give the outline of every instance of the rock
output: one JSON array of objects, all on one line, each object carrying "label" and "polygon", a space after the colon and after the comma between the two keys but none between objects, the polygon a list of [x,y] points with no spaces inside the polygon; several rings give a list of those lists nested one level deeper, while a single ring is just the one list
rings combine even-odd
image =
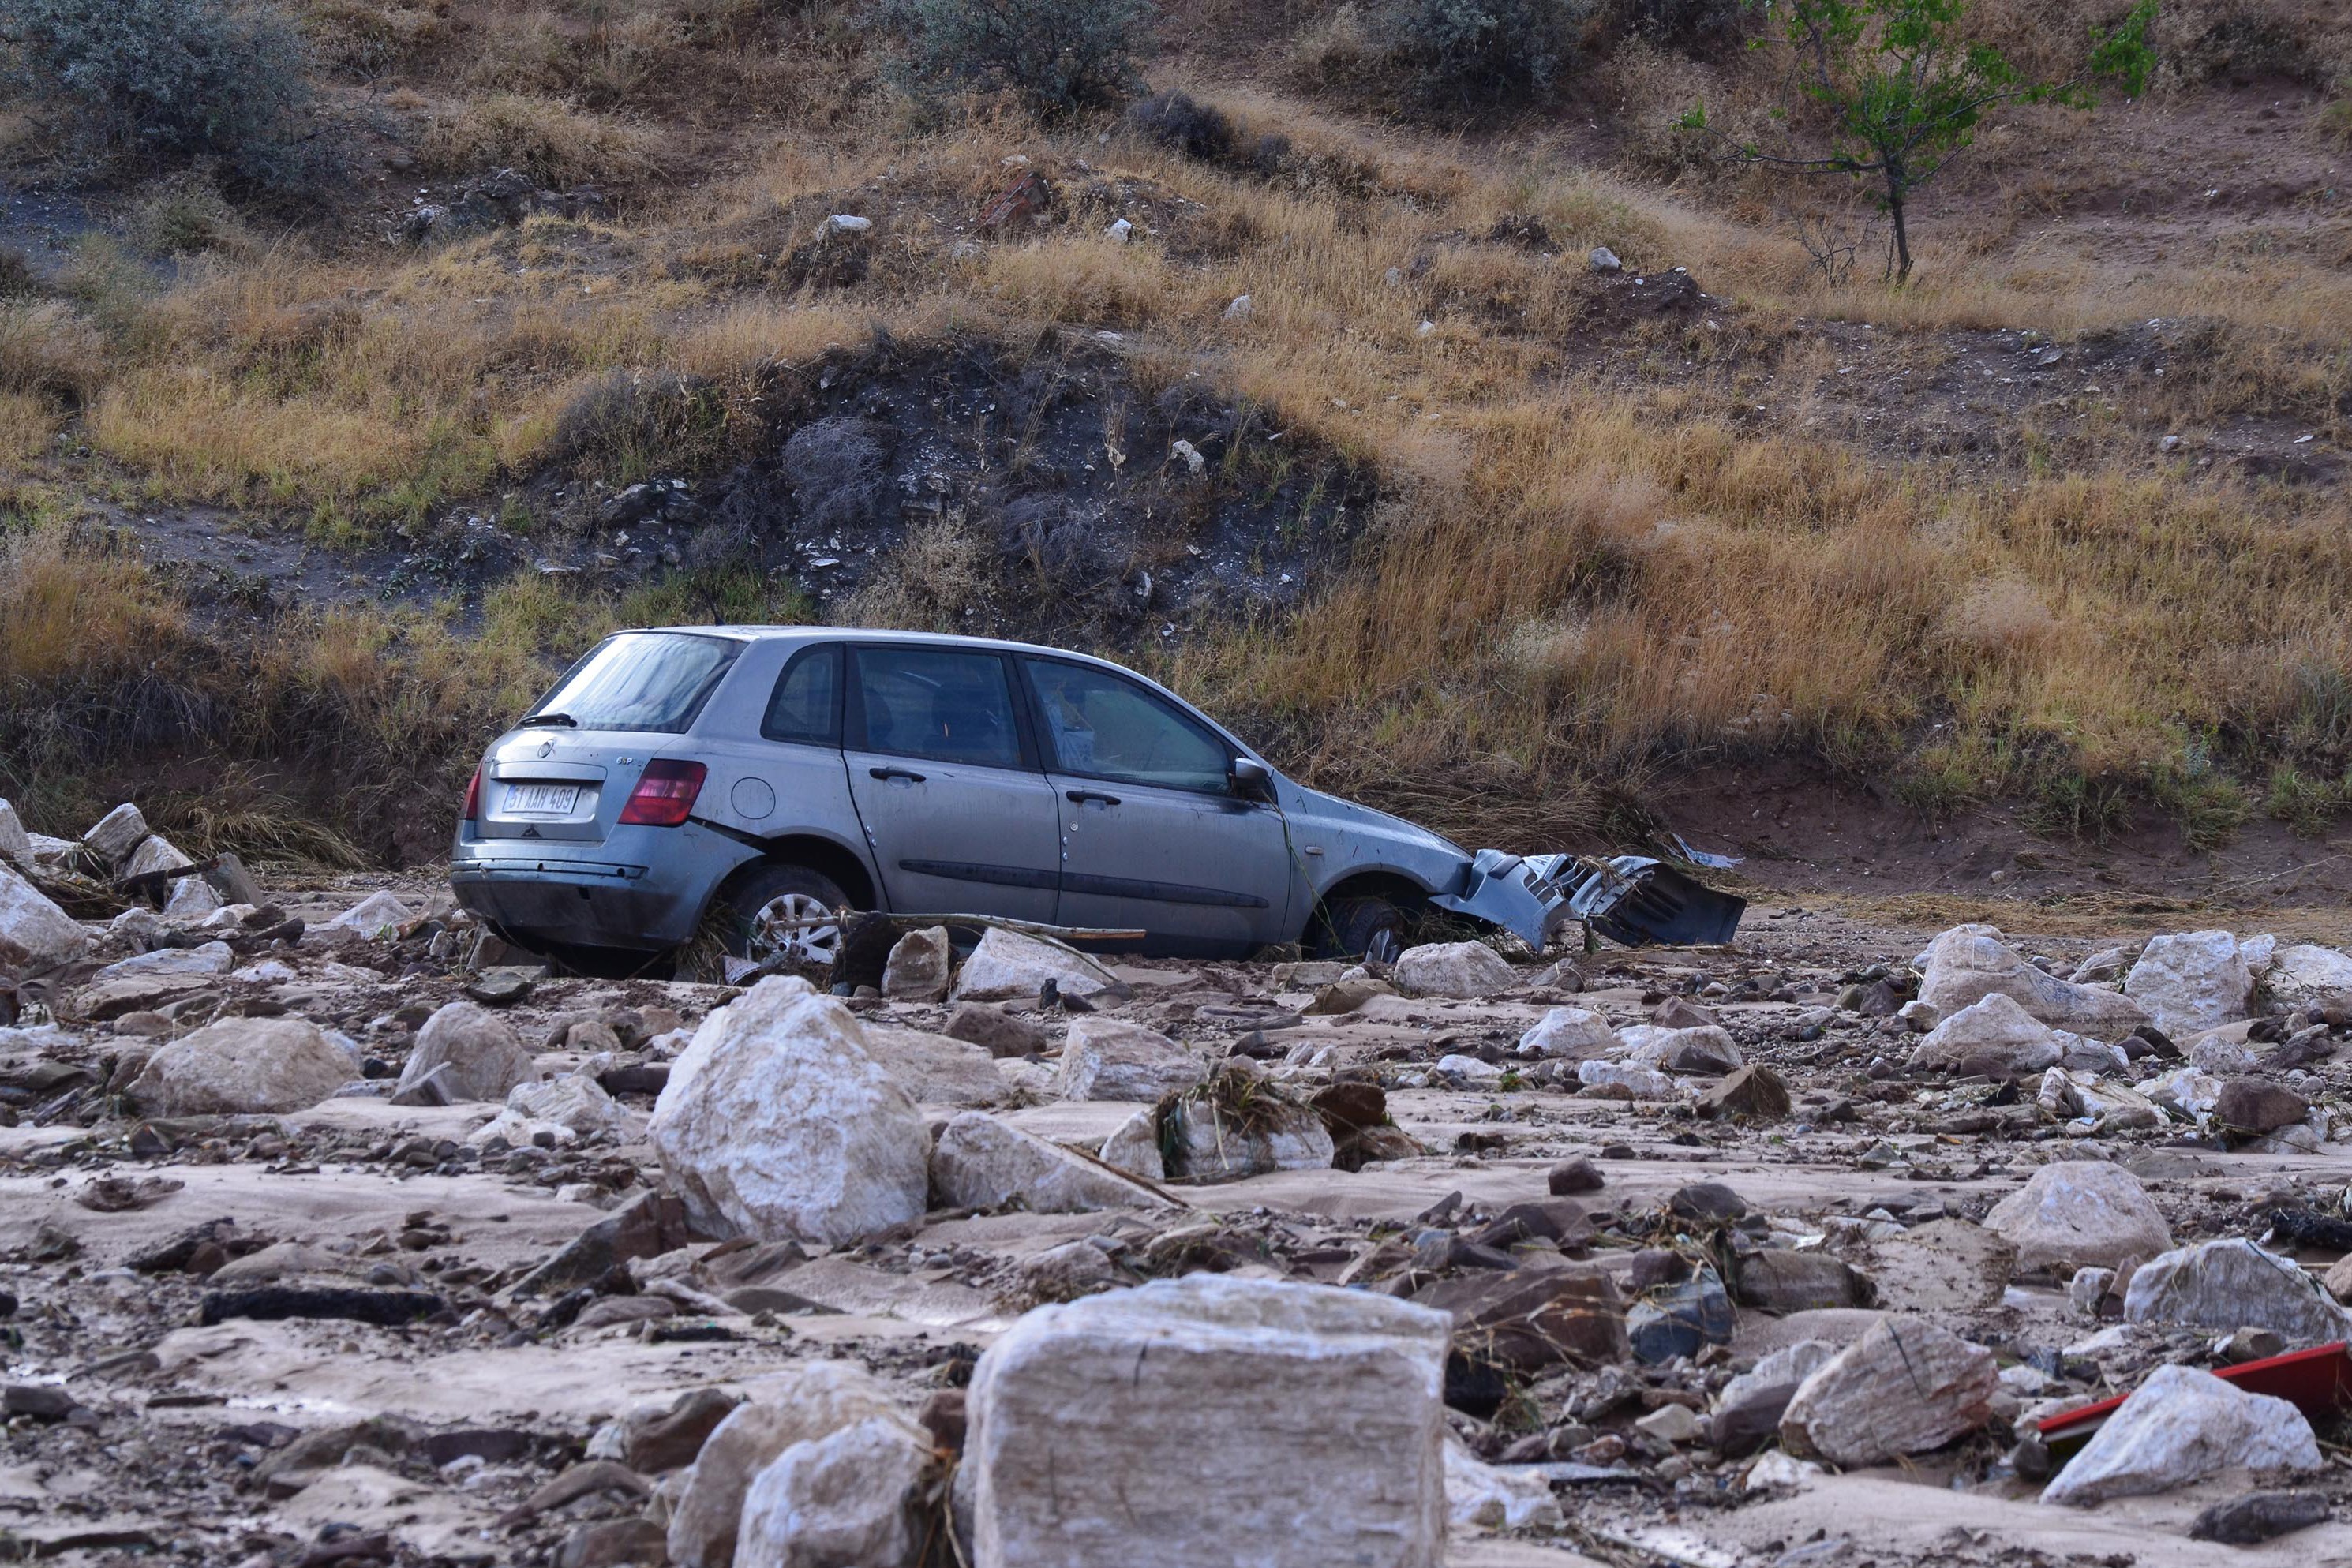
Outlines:
[{"label": "rock", "polygon": [[692,1464],[712,1433],[740,1405],[740,1398],[716,1388],[704,1387],[681,1394],[667,1410],[625,1425],[624,1458],[629,1468],[642,1475],[656,1475]]},{"label": "rock", "polygon": [[2207,1372],[2175,1364],[2157,1366],[2041,1493],[2042,1502],[2088,1505],[2116,1497],[2164,1493],[2228,1468],[2314,1470],[2323,1464],[2315,1437],[2306,1417],[2284,1399],[2244,1392]]},{"label": "rock", "polygon": [[1622,271],[1622,264],[1619,257],[1606,246],[1595,246],[1589,255],[1589,267],[1591,271],[1600,274],[1615,274]]},{"label": "rock", "polygon": [[487,1007],[506,1008],[518,1005],[530,998],[535,983],[528,971],[514,967],[488,969],[478,975],[461,989],[465,997]]},{"label": "rock", "polygon": [[944,1036],[982,1047],[996,1058],[1013,1058],[1034,1055],[1046,1045],[1046,1031],[1036,1021],[987,1003],[967,1002],[957,1005],[940,1031]]},{"label": "rock", "polygon": [[1787,1086],[1769,1067],[1759,1064],[1742,1067],[1700,1096],[1696,1105],[1700,1115],[1708,1118],[1745,1117],[1756,1121],[1776,1121],[1787,1118],[1793,1106]]},{"label": "rock", "polygon": [[2249,1025],[2243,1022],[2213,1028],[2189,1039],[2185,1054],[2190,1066],[2202,1071],[2225,1077],[2254,1071],[2260,1057],[2248,1042]]},{"label": "rock", "polygon": [[389,891],[377,891],[327,924],[331,928],[352,930],[363,937],[373,940],[394,932],[415,918],[414,913]]},{"label": "rock", "polygon": [[1375,997],[1397,995],[1395,988],[1384,982],[1368,977],[1344,977],[1319,990],[1314,999],[1304,1010],[1304,1016],[1343,1016],[1357,1011]]},{"label": "rock", "polygon": [[1735,1296],[1739,1304],[1780,1316],[1799,1312],[1867,1306],[1874,1297],[1871,1280],[1842,1260],[1822,1252],[1766,1247],[1737,1259]]},{"label": "rock", "polygon": [[1744,1060],[1727,1031],[1717,1025],[1674,1029],[1640,1025],[1623,1031],[1622,1039],[1628,1049],[1623,1061],[1629,1066],[1656,1068],[1671,1073],[1715,1076],[1732,1072],[1740,1067]]},{"label": "rock", "polygon": [[509,1092],[500,1114],[467,1135],[466,1143],[479,1147],[501,1139],[511,1147],[532,1144],[536,1134],[544,1128],[560,1132],[563,1142],[593,1133],[616,1131],[625,1126],[630,1113],[593,1077],[580,1072],[519,1085]]},{"label": "rock", "polygon": [[1557,1197],[1600,1190],[1606,1185],[1598,1166],[1589,1158],[1579,1157],[1555,1164],[1546,1172],[1548,1194]]},{"label": "rock", "polygon": [[2248,1326],[2276,1330],[2299,1348],[2352,1336],[2352,1320],[2322,1291],[2317,1281],[2293,1261],[2267,1252],[2243,1238],[2228,1238],[2180,1248],[2149,1259],[2134,1272],[2125,1295],[2124,1321],[2137,1324],[2186,1324],[2223,1332]]},{"label": "rock", "polygon": [[1696,1356],[1708,1345],[1730,1343],[1736,1324],[1735,1308],[1720,1277],[1712,1267],[1701,1267],[1687,1279],[1652,1290],[1628,1308],[1625,1320],[1626,1334],[1633,1355],[1645,1364],[1657,1364],[1679,1356]]},{"label": "rock", "polygon": [[1396,987],[1407,995],[1479,1000],[1517,986],[1517,973],[1493,948],[1476,941],[1423,945],[1406,950],[1393,965],[1392,977]]},{"label": "rock", "polygon": [[1992,1417],[1991,1399],[1998,1387],[1998,1364],[1991,1353],[1920,1317],[1889,1316],[1807,1377],[1793,1396],[1779,1427],[1783,1448],[1793,1456],[1854,1469],[1933,1449],[1983,1426]]},{"label": "rock", "polygon": [[34,862],[31,841],[13,804],[5,798],[0,798],[0,867],[12,865],[28,870]]},{"label": "rock", "polygon": [[2255,1544],[2324,1522],[2331,1517],[2330,1504],[2325,1495],[2312,1490],[2258,1491],[2211,1505],[2199,1513],[2188,1530],[2189,1539],[2239,1545]]},{"label": "rock", "polygon": [[2210,1116],[2219,1102],[2224,1081],[2198,1067],[2181,1067],[2135,1085],[2136,1090],[2154,1103],[2191,1121],[2203,1122]]},{"label": "rock", "polygon": [[[736,1558],[739,1527],[745,1516],[745,1498],[756,1479],[794,1445],[818,1440],[865,1420],[895,1415],[887,1391],[862,1368],[845,1361],[814,1360],[786,1364],[776,1375],[782,1380],[760,1399],[739,1406],[712,1432],[688,1470],[669,1517],[667,1541],[669,1560],[682,1568],[725,1568]],[[761,1561],[746,1555],[746,1568]]]},{"label": "rock", "polygon": [[2337,950],[2301,943],[2278,949],[2272,966],[2262,983],[2274,1000],[2288,1007],[2311,1005],[2352,989],[2352,957]]},{"label": "rock", "polygon": [[1111,992],[1124,993],[1124,988],[1098,964],[1072,949],[993,926],[986,931],[954,978],[951,997],[959,1001],[1034,998],[1051,979],[1062,996],[1086,999]]},{"label": "rock", "polygon": [[1276,993],[1312,993],[1342,980],[1349,967],[1347,964],[1334,960],[1307,960],[1278,963],[1273,966],[1270,975],[1270,988]]},{"label": "rock", "polygon": [[689,1240],[684,1207],[675,1197],[662,1193],[649,1193],[588,1228],[515,1286],[515,1293],[554,1296],[598,1280],[614,1268],[635,1259],[656,1257],[685,1245]]},{"label": "rock", "polygon": [[1250,1564],[1271,1568],[1322,1568],[1339,1563],[1437,1568],[1444,1536],[1443,1372],[1450,1323],[1444,1314],[1373,1294],[1302,1284],[1195,1274],[1030,1312],[982,1354],[971,1385],[968,1446],[975,1568],[1097,1568],[1109,1563]]},{"label": "rock", "polygon": [[1010,1097],[1010,1091],[990,1051],[979,1045],[927,1031],[893,1026],[868,1019],[862,1022],[865,1050],[912,1099],[919,1103],[974,1107],[1000,1104]]},{"label": "rock", "polygon": [[1622,1043],[1616,1033],[1600,1015],[1580,1008],[1558,1007],[1549,1009],[1541,1019],[1519,1038],[1517,1050],[1520,1056],[1580,1061],[1605,1057],[1616,1052]]},{"label": "rock", "polygon": [[1672,1079],[1654,1069],[1599,1061],[1588,1061],[1579,1063],[1577,1076],[1579,1082],[1589,1089],[1619,1091],[1618,1098],[1644,1101],[1664,1101],[1678,1098],[1680,1092]]},{"label": "rock", "polygon": [[2262,1077],[2245,1076],[2224,1082],[2215,1101],[2211,1119],[2221,1126],[2241,1134],[2260,1134],[2303,1123],[2310,1111],[2309,1101],[2284,1086]]},{"label": "rock", "polygon": [[91,977],[95,983],[138,977],[215,977],[228,972],[236,962],[232,949],[225,942],[209,942],[191,948],[161,948],[127,958],[103,967]]},{"label": "rock", "polygon": [[1913,1032],[1923,1034],[1931,1032],[1942,1020],[1942,1013],[1933,1005],[1916,999],[1905,1002],[1897,1010],[1896,1015]]},{"label": "rock", "polygon": [[171,884],[169,895],[163,902],[162,912],[165,919],[176,924],[194,923],[217,913],[224,907],[224,899],[206,877],[192,875],[176,879]]},{"label": "rock", "polygon": [[1223,1182],[1276,1171],[1331,1168],[1335,1152],[1332,1137],[1318,1112],[1236,1066],[1228,1066],[1216,1077],[1165,1111],[1162,1127],[1162,1148],[1171,1178],[1206,1183]]},{"label": "rock", "polygon": [[1243,294],[1233,299],[1223,311],[1223,318],[1229,321],[1246,321],[1254,312],[1252,297],[1248,294]]},{"label": "rock", "polygon": [[929,1158],[931,1185],[942,1206],[994,1209],[1015,1204],[1034,1213],[1076,1213],[1108,1209],[1169,1207],[1169,1201],[1123,1175],[978,1111],[967,1111],[949,1122]]},{"label": "rock", "polygon": [[1694,1441],[1700,1434],[1700,1424],[1696,1414],[1687,1406],[1680,1404],[1666,1404],[1634,1421],[1635,1429],[1655,1439],[1673,1445],[1682,1445]]},{"label": "rock", "polygon": [[1316,1109],[1335,1139],[1347,1134],[1381,1125],[1388,1120],[1385,1092],[1376,1083],[1359,1082],[1340,1082],[1327,1086],[1311,1096],[1308,1103]]},{"label": "rock", "polygon": [[2003,1235],[1965,1220],[1945,1218],[1876,1243],[1870,1273],[1882,1306],[1897,1312],[1963,1312],[1998,1307],[2017,1270],[2018,1248]]},{"label": "rock", "polygon": [[2002,1198],[1985,1218],[1985,1227],[2015,1245],[2020,1272],[2047,1272],[2062,1277],[2083,1266],[2117,1267],[2168,1249],[2172,1238],[2162,1214],[2137,1178],[2120,1166],[2102,1161],[2069,1160],[2040,1167],[2021,1189]]},{"label": "rock", "polygon": [[521,1047],[510,1024],[503,1017],[470,1001],[456,1000],[440,1008],[422,1026],[398,1082],[398,1090],[407,1090],[445,1066],[444,1087],[456,1100],[503,1102],[516,1086],[534,1080],[538,1074],[531,1055]]},{"label": "rock", "polygon": [[786,1239],[841,1246],[920,1218],[928,1204],[929,1137],[919,1109],[865,1050],[858,1020],[839,1001],[812,994],[804,981],[771,976],[740,998],[711,1013],[672,1069],[648,1124],[647,1138],[696,1228],[717,1238]]},{"label": "rock", "polygon": [[1838,1354],[1838,1347],[1821,1340],[1802,1340],[1764,1356],[1748,1371],[1732,1378],[1717,1396],[1711,1419],[1710,1438],[1712,1445],[1727,1458],[1743,1458],[1774,1437],[1790,1401],[1804,1380]]},{"label": "rock", "polygon": [[[151,833],[134,848],[118,872],[119,878],[126,880],[160,872],[177,870],[192,865],[194,862],[163,836]],[[163,893],[168,897],[168,883]]]},{"label": "rock", "polygon": [[1104,1143],[1097,1155],[1104,1163],[1150,1183],[1164,1181],[1166,1173],[1159,1141],[1158,1122],[1154,1110],[1140,1110],[1125,1121]]},{"label": "rock", "polygon": [[38,973],[79,959],[87,952],[90,939],[82,927],[23,876],[0,864],[0,969]]},{"label": "rock", "polygon": [[910,1421],[895,1414],[868,1417],[824,1437],[793,1444],[755,1479],[744,1499],[737,1555],[747,1568],[913,1568],[924,1538],[917,1515],[916,1498],[931,1463],[929,1440]]},{"label": "rock", "polygon": [[887,999],[917,1002],[936,1002],[947,997],[952,953],[948,932],[944,925],[912,931],[900,937],[889,951],[882,977],[881,992]]},{"label": "rock", "polygon": [[2149,1019],[2138,1004],[2117,993],[2060,979],[2026,962],[2023,956],[2000,940],[2000,932],[1988,925],[1965,925],[1940,934],[1921,956],[1922,977],[1918,998],[1936,1008],[1945,1020],[1992,994],[2007,995],[2038,1022],[2097,1039],[2116,1039]]},{"label": "rock", "polygon": [[2065,1051],[2058,1036],[2006,993],[1994,992],[1948,1015],[1914,1049],[1907,1064],[1914,1072],[1937,1072],[1958,1076],[1979,1075],[1999,1078],[2015,1078],[2040,1072],[2059,1063]]},{"label": "rock", "polygon": [[1455,1527],[1490,1531],[1522,1530],[1557,1531],[1563,1522],[1561,1511],[1543,1474],[1522,1468],[1488,1465],[1475,1458],[1458,1441],[1448,1441],[1444,1447],[1444,1488],[1448,1521]]},{"label": "rock", "polygon": [[2119,1274],[2115,1269],[2085,1267],[2075,1270],[2067,1282],[2069,1308],[2086,1318],[2098,1319],[2106,1301],[2113,1291]]},{"label": "rock", "polygon": [[1727,1225],[1743,1218],[1750,1211],[1744,1198],[1727,1184],[1715,1182],[1702,1182],[1685,1185],[1671,1194],[1667,1199],[1669,1214],[1685,1223],[1711,1227]]},{"label": "rock", "polygon": [[1024,1260],[1020,1265],[1021,1281],[1030,1299],[1034,1301],[1068,1301],[1124,1283],[1119,1272],[1105,1252],[1089,1241],[1078,1240],[1050,1248]]},{"label": "rock", "polygon": [[127,802],[115,807],[82,835],[82,844],[110,871],[121,867],[152,831],[137,806]]},{"label": "rock", "polygon": [[2126,976],[2124,990],[2165,1033],[2182,1039],[2246,1017],[2253,982],[2234,936],[2225,931],[2215,930],[2158,936],[2150,940]]},{"label": "rock", "polygon": [[278,1113],[307,1109],[334,1095],[355,1073],[352,1060],[305,1019],[283,1018],[226,1018],[155,1050],[126,1095],[142,1114],[152,1116]]},{"label": "rock", "polygon": [[1412,1298],[1417,1304],[1446,1312],[1452,1320],[1454,1351],[1479,1364],[1526,1377],[1564,1364],[1591,1366],[1615,1365],[1630,1354],[1623,1301],[1612,1277],[1594,1265],[1569,1264],[1509,1270],[1469,1270],[1423,1287]]},{"label": "rock", "polygon": [[552,1568],[622,1568],[633,1564],[659,1562],[666,1557],[666,1540],[663,1527],[646,1518],[603,1521],[576,1526],[556,1551]]},{"label": "rock", "polygon": [[1188,1049],[1157,1031],[1129,1021],[1100,1016],[1085,1016],[1072,1022],[1064,1043],[1057,1081],[1063,1098],[1076,1101],[1127,1101],[1155,1103],[1166,1095],[1190,1089],[1201,1081],[1202,1064]]}]

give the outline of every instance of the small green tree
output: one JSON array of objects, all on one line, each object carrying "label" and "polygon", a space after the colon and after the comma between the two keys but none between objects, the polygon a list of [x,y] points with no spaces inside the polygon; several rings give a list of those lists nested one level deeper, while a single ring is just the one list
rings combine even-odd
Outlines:
[{"label": "small green tree", "polygon": [[1013,89],[1041,116],[1055,119],[1079,110],[1118,103],[1132,94],[1139,81],[1136,63],[1153,15],[1150,0],[896,0],[887,9],[908,37],[902,71],[918,86],[934,89],[969,86]]},{"label": "small green tree", "polygon": [[2139,93],[2155,61],[2147,38],[2158,0],[2139,0],[2119,24],[2095,41],[2081,71],[2061,82],[2029,81],[1994,46],[1967,37],[1969,0],[1766,0],[1764,10],[1778,23],[1779,42],[1790,51],[1798,90],[1827,109],[1826,148],[1810,156],[1776,152],[1732,138],[1708,124],[1703,102],[1678,123],[1724,143],[1737,162],[1882,182],[1876,197],[1892,218],[1893,276],[1906,280],[1913,265],[1906,227],[1910,197],[1969,145],[1987,112],[2007,103],[2050,103],[2083,110],[2093,108],[2095,83],[2113,81],[2130,97]]}]

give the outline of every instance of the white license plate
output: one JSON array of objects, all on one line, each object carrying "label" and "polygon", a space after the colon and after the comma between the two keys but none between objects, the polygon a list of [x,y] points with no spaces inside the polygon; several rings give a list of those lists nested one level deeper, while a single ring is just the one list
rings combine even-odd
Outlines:
[{"label": "white license plate", "polygon": [[572,785],[507,785],[504,800],[504,812],[509,815],[564,816],[573,811],[579,794],[579,787]]}]

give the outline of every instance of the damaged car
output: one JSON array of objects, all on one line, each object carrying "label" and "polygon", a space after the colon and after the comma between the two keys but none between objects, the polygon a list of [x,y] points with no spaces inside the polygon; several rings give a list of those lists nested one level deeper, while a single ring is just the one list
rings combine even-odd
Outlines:
[{"label": "damaged car", "polygon": [[452,853],[455,896],[520,946],[583,957],[670,950],[713,925],[738,959],[829,965],[840,949],[847,911],[986,918],[1142,935],[1116,944],[1155,956],[1237,956],[1287,942],[1325,956],[1394,956],[1413,921],[1437,909],[1508,930],[1539,949],[1570,921],[1626,942],[1727,940],[1740,906],[1657,861],[1471,853],[1416,825],[1297,783],[1199,709],[1134,672],[1084,654],[992,640],[834,628],[720,626],[624,631],[593,647],[483,758],[468,787]]}]

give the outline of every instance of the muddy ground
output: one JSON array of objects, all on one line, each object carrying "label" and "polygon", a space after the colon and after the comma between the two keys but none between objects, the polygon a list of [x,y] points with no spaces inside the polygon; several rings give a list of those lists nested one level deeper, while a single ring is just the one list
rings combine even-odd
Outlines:
[{"label": "muddy ground", "polygon": [[[1878,1281],[1879,1305],[1924,1314],[1993,1349],[2036,1402],[2123,1393],[2158,1361],[2214,1364],[2210,1334],[2104,1325],[2071,1310],[2063,1281],[1922,1283],[1885,1260],[1889,1241],[1937,1217],[1975,1219],[2050,1159],[2105,1156],[2139,1171],[2180,1241],[2264,1232],[2274,1207],[2339,1212],[2352,1163],[2335,1141],[2303,1155],[2235,1152],[2181,1126],[2105,1132],[1963,1083],[1923,1082],[1889,1071],[1912,1044],[1904,1022],[1837,1007],[1853,979],[1903,966],[1938,928],[1836,894],[1760,895],[1735,945],[1714,950],[1581,952],[1576,1004],[1628,1026],[1678,1000],[1713,1010],[1751,1061],[1772,1064],[1795,1101],[1788,1117],[1710,1122],[1687,1103],[1596,1098],[1510,1054],[1572,979],[1521,958],[1517,988],[1475,1002],[1381,995],[1342,1016],[1302,1016],[1315,975],[1269,965],[1115,961],[1132,997],[1109,1009],[1162,1030],[1207,1058],[1245,1053],[1301,1092],[1346,1077],[1383,1083],[1390,1117],[1423,1151],[1349,1170],[1294,1170],[1174,1190],[1183,1209],[1070,1215],[948,1211],[887,1242],[764,1260],[751,1291],[708,1242],[606,1273],[583,1293],[516,1288],[589,1227],[662,1186],[643,1128],[676,1034],[731,993],[710,985],[540,977],[502,1011],[545,1072],[595,1072],[629,1111],[621,1126],[557,1147],[467,1146],[495,1105],[404,1106],[353,1095],[280,1116],[142,1119],[113,1091],[128,1056],[215,1015],[294,1013],[352,1040],[377,1082],[397,1075],[421,1020],[471,984],[472,936],[433,878],[267,877],[271,903],[307,925],[300,938],[237,956],[241,970],[94,1004],[88,972],[129,946],[109,936],[89,962],[20,990],[29,1027],[0,1031],[0,1251],[11,1414],[0,1455],[0,1541],[64,1563],[630,1562],[592,1528],[658,1511],[661,1473],[563,1500],[554,1487],[627,1422],[709,1386],[755,1395],[779,1369],[807,1357],[849,1357],[891,1382],[912,1411],[968,1378],[974,1355],[1053,1288],[1024,1266],[1053,1245],[1096,1237],[1125,1284],[1203,1267],[1264,1277],[1372,1284],[1395,1270],[1362,1262],[1382,1241],[1438,1229],[1465,1235],[1514,1202],[1544,1197],[1550,1166],[1583,1155],[1601,1172],[1585,1251],[1628,1286],[1661,1246],[1693,1254],[1706,1239],[1665,1206],[1688,1183],[1726,1183],[1764,1227],[1809,1237]],[[1552,1461],[1561,1522],[1511,1532],[1456,1525],[1448,1561],[1459,1564],[2168,1564],[2352,1561],[2352,1523],[2329,1523],[2251,1549],[2187,1540],[2196,1512],[2248,1489],[2243,1473],[2084,1511],[2042,1506],[2011,1469],[2002,1424],[1899,1464],[1765,1485],[1748,1458],[1641,1437],[1632,1422],[1663,1403],[1696,1403],[1755,1356],[1803,1337],[1850,1343],[1877,1314],[1859,1308],[1777,1314],[1742,1307],[1731,1342],[1657,1366],[1560,1367],[1521,1382],[1501,1408],[1472,1390],[1450,1416],[1457,1435],[1487,1459]],[[425,1293],[429,1311],[397,1327],[320,1316],[238,1317],[226,1292],[278,1284]],[[1092,1149],[1139,1107],[1054,1099],[1026,1064],[1008,1060],[999,1114],[1046,1138]],[[2024,902],[2000,911],[2022,949],[2063,973],[2105,940],[2078,921],[2043,936]],[[328,924],[366,893],[390,887],[419,918],[373,940]],[[856,1000],[866,1019],[938,1030],[947,1006]],[[2352,1500],[2352,1459],[2332,1448],[2326,1469],[2299,1483]],[[2322,1061],[2298,1082],[2324,1107],[2352,1072]],[[1467,1079],[1433,1070],[1442,1057],[1486,1059],[1511,1075]],[[1049,1067],[1069,1015],[1018,1009],[1043,1027]]]}]

